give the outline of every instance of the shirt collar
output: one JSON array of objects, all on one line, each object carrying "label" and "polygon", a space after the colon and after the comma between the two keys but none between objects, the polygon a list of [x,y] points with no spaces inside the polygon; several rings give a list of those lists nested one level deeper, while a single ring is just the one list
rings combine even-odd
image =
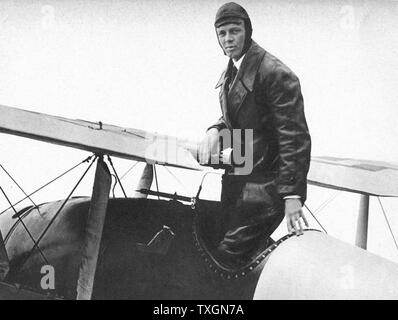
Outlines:
[{"label": "shirt collar", "polygon": [[[251,92],[252,92],[257,71],[267,52],[262,48],[253,40],[251,45],[249,49],[246,53],[247,57],[242,57],[243,66],[241,67],[245,70],[241,70],[240,74],[238,73],[239,78],[242,82],[245,87]],[[215,88],[217,88],[224,84],[228,78],[226,74],[230,66],[229,63],[227,69],[225,69],[220,78]],[[228,62],[233,64],[232,59]]]},{"label": "shirt collar", "polygon": [[242,55],[238,61],[234,61],[233,59],[233,62],[236,68],[239,70],[241,64],[245,56],[245,55],[246,54]]}]

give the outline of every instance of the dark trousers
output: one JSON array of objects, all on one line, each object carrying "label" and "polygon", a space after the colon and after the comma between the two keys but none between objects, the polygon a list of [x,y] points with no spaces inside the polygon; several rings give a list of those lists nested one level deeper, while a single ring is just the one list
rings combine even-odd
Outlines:
[{"label": "dark trousers", "polygon": [[231,267],[239,267],[248,263],[265,249],[269,244],[268,240],[270,236],[280,224],[284,217],[284,202],[279,197],[276,192],[274,183],[254,184],[255,190],[251,189],[247,182],[234,179],[224,175],[222,182],[222,188],[221,199],[223,219],[223,225],[221,229],[220,241],[217,250],[217,254],[221,262]]}]

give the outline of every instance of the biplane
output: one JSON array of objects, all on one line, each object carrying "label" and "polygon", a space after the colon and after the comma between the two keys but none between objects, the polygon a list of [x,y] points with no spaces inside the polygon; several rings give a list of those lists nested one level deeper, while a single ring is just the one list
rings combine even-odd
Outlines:
[{"label": "biplane", "polygon": [[[5,190],[0,188],[10,205],[0,214],[0,299],[248,299],[398,299],[398,264],[366,251],[369,205],[369,196],[398,197],[398,166],[382,162],[324,157],[312,157],[309,184],[357,193],[361,198],[355,247],[314,229],[307,229],[302,236],[288,234],[269,243],[252,261],[235,270],[220,263],[213,255],[216,229],[220,222],[220,202],[200,199],[200,191],[193,197],[151,190],[155,166],[164,165],[203,172],[214,169],[198,165],[196,142],[106,124],[68,119],[0,105],[0,132],[88,151],[94,154],[81,162],[87,166],[85,173],[95,164],[96,168],[91,197],[74,197],[72,189],[67,199],[25,206],[10,201]],[[121,183],[110,157],[118,157],[147,163],[134,196],[121,198],[110,198],[111,182],[111,170],[119,183]],[[53,287],[43,287],[43,267],[52,267],[55,277]],[[34,191],[24,197],[29,200]],[[160,199],[147,198],[153,194]]]}]

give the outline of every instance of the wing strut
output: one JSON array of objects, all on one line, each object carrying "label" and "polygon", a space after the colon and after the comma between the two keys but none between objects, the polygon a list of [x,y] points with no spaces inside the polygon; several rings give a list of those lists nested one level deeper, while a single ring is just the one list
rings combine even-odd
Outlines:
[{"label": "wing strut", "polygon": [[81,263],[79,269],[79,276],[77,286],[77,300],[87,300],[91,299],[93,289],[95,272],[96,270],[102,234],[106,213],[112,179],[108,168],[104,161],[102,156],[98,156],[96,171],[90,206],[85,231],[85,236]]},{"label": "wing strut", "polygon": [[153,173],[154,175],[153,165],[150,164],[146,164],[143,170],[141,177],[139,181],[135,192],[133,196],[133,198],[147,198],[148,194],[144,194],[138,190],[145,189],[150,190],[153,180]]},{"label": "wing strut", "polygon": [[359,211],[357,223],[356,240],[356,246],[357,246],[366,250],[367,248],[368,228],[369,206],[369,195],[360,195],[360,198]]}]

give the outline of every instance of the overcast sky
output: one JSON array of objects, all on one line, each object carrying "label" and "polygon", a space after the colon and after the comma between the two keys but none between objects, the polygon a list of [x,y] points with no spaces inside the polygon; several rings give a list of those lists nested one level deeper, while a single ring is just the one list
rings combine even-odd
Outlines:
[{"label": "overcast sky", "polygon": [[[207,127],[219,118],[218,92],[213,88],[228,61],[217,44],[213,23],[216,10],[226,1],[82,1],[44,1],[0,1],[0,104],[67,117],[108,123],[196,139],[201,139]],[[398,75],[398,1],[254,1],[239,1],[247,10],[252,20],[254,40],[289,66],[300,77],[304,98],[306,116],[313,142],[313,154],[379,160],[398,163],[397,135]],[[1,134],[0,147],[0,163],[7,168],[27,191],[31,191],[90,154],[84,152]],[[354,242],[358,199],[356,195],[341,193],[319,216],[330,234],[349,242]],[[376,200],[371,200],[369,249],[397,261],[398,256]],[[162,190],[193,196],[202,176],[174,169],[170,169],[180,179],[179,183],[163,168],[159,168],[159,183]],[[83,168],[33,198],[38,202],[66,197]],[[329,190],[309,187],[308,205],[315,209],[336,192]],[[202,193],[206,198],[217,199],[220,191],[219,176],[209,177]],[[397,199],[383,200],[398,238]],[[23,196],[4,174],[0,173],[1,184],[14,201]],[[125,180],[131,195],[142,168],[140,163]],[[75,194],[91,195],[92,173]],[[120,172],[124,172],[133,165],[129,161],[115,160]],[[0,209],[6,206],[5,199],[0,199]],[[318,226],[310,219],[312,227]]]}]

